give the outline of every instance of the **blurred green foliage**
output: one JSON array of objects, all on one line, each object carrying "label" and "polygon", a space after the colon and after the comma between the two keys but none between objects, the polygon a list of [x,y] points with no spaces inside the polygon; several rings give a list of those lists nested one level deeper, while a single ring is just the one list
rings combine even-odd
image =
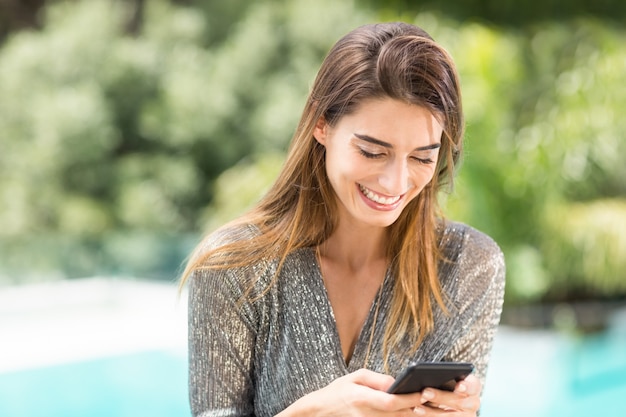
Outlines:
[{"label": "blurred green foliage", "polygon": [[[51,2],[45,11],[41,30],[17,31],[5,40],[0,51],[0,202],[0,243],[5,249],[0,254],[0,271],[4,282],[17,282],[32,269],[35,275],[48,272],[79,276],[100,271],[118,271],[127,260],[110,254],[108,240],[119,242],[118,231],[125,236],[152,234],[155,239],[177,233],[183,236],[203,230],[207,205],[213,198],[214,182],[220,173],[249,155],[282,152],[297,122],[308,87],[329,45],[339,36],[366,19],[349,3],[293,1],[277,6],[277,2],[201,2],[198,6],[174,4],[164,0],[145,2],[141,31],[129,34],[126,29],[132,3],[96,0]],[[182,257],[164,269],[174,279]],[[141,259],[144,248],[125,245]],[[163,264],[158,267],[148,275],[163,275]],[[186,238],[173,252],[188,248]],[[131,268],[129,272],[145,275],[145,269]],[[16,255],[19,249],[29,254],[25,257]],[[34,262],[18,262],[28,258],[40,259]]]},{"label": "blurred green foliage", "polygon": [[399,13],[412,14],[428,11],[435,11],[459,21],[472,20],[507,27],[522,27],[540,22],[571,19],[583,16],[600,18],[604,21],[619,25],[623,24],[626,13],[626,3],[621,0],[531,0],[524,1],[514,0],[466,0],[460,1],[416,0],[358,0],[359,4],[378,11],[381,15],[395,15]]},{"label": "blurred green foliage", "polygon": [[[448,207],[452,217],[461,218],[492,235],[504,248],[509,265],[507,296],[510,301],[546,299],[560,300],[580,297],[617,296],[626,294],[626,252],[622,237],[614,232],[625,225],[626,177],[623,162],[626,158],[625,122],[617,116],[626,105],[626,34],[591,18],[566,22],[537,25],[521,31],[505,31],[470,22],[455,30],[439,21],[435,36],[449,47],[459,66],[464,87],[464,100],[468,122],[466,154],[455,195],[450,198]],[[597,265],[592,269],[581,264]]]},{"label": "blurred green foliage", "polygon": [[[342,34],[362,23],[391,18],[390,1],[373,11],[348,1],[170,2],[163,0],[146,1],[140,31],[131,33],[125,28],[131,10],[121,2],[94,0],[53,3],[46,7],[41,30],[12,32],[0,48],[0,280],[6,283],[101,274],[116,274],[175,279],[179,265],[202,233],[235,217],[258,199],[275,177],[312,81],[326,51]],[[453,194],[444,196],[445,214],[489,233],[502,247],[508,261],[507,303],[626,295],[626,121],[619,116],[626,108],[626,31],[591,17],[555,21],[545,18],[508,28],[470,21],[459,22],[438,12],[405,12],[400,17],[422,26],[452,53],[461,73],[467,124],[465,155]]]}]

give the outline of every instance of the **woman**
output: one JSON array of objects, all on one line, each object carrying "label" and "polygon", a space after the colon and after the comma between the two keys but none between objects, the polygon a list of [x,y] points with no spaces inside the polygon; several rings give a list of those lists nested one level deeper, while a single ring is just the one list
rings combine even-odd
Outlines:
[{"label": "woman", "polygon": [[[444,221],[437,215],[437,191],[451,179],[461,151],[463,121],[458,77],[450,56],[421,29],[403,22],[362,26],[343,37],[329,52],[316,78],[284,166],[273,187],[252,211],[209,236],[196,250],[182,277],[189,285],[190,396],[193,414],[201,416],[430,415],[472,416],[477,414],[489,354],[501,311],[504,282],[504,263],[500,249],[489,237],[465,225]],[[421,393],[389,395],[386,391],[402,368],[414,361],[471,361],[477,370],[451,392],[427,388]]]}]

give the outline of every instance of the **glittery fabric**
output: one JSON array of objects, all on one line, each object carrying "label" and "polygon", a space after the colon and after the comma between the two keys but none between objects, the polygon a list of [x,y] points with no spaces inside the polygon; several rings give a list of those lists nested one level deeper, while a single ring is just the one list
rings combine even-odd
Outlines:
[{"label": "glittery fabric", "polygon": [[[366,368],[383,373],[382,339],[392,296],[393,277],[388,273],[379,296],[373,303],[349,364],[344,360],[331,306],[323,282],[313,248],[304,248],[292,253],[284,265],[276,284],[256,302],[240,302],[250,278],[261,274],[252,294],[260,294],[275,272],[275,265],[271,264],[219,271],[196,270],[189,280],[189,383],[191,408],[194,416],[273,416],[306,394],[324,387],[337,378],[363,367],[373,326],[374,335]],[[448,262],[440,262],[439,271],[442,286],[451,307],[448,316],[436,307],[434,317],[434,330],[424,339],[417,352],[410,353],[411,341],[406,338],[388,360],[390,374],[395,375],[411,361],[465,361],[474,363],[476,375],[484,382],[490,351],[501,313],[504,289],[504,258],[498,246],[487,236],[465,225],[457,223],[448,223],[440,245]],[[222,242],[246,238],[249,228],[213,237],[212,246]],[[377,302],[380,303],[375,327],[373,321]]]}]

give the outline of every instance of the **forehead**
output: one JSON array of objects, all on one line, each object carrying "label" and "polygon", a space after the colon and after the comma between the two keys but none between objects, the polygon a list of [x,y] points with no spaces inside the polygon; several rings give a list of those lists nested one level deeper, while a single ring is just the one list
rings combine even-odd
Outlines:
[{"label": "forehead", "polygon": [[408,103],[398,100],[389,98],[365,100],[354,112],[341,118],[336,126],[338,130],[350,135],[357,134],[367,135],[388,143],[394,146],[416,148],[440,142],[443,129],[437,117],[426,107]]}]

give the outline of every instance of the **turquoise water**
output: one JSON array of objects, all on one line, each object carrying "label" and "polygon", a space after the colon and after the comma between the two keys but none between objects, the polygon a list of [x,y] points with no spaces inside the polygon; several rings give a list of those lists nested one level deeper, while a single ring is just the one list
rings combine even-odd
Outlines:
[{"label": "turquoise water", "polygon": [[483,399],[482,417],[586,417],[590,416],[613,417],[626,417],[626,329],[615,329],[604,333],[584,336],[566,335],[550,332],[499,330],[504,333],[496,339]]},{"label": "turquoise water", "polygon": [[0,374],[0,416],[5,417],[136,417],[140,416],[163,417],[184,417],[190,415],[188,404],[186,359],[179,355],[156,351],[127,355],[8,373]]},{"label": "turquoise water", "polygon": [[[584,337],[566,336],[554,333],[501,329],[496,339],[483,400],[482,417],[586,417],[591,416],[626,417],[626,331],[616,331]],[[135,417],[140,416],[163,417],[190,417],[187,392],[187,364],[184,355],[155,351],[0,374],[0,417]]]},{"label": "turquoise water", "polygon": [[556,399],[549,409],[550,415],[621,417],[626,416],[626,333],[620,334],[610,334],[576,339],[568,346],[560,363],[560,372],[566,382],[558,389]]}]

